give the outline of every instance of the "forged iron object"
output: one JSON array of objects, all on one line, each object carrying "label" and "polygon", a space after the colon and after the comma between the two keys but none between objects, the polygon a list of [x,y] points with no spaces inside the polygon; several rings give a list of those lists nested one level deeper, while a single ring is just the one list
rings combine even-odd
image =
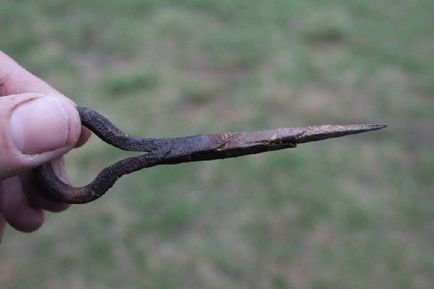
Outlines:
[{"label": "forged iron object", "polygon": [[234,132],[214,134],[200,134],[192,136],[169,138],[137,138],[129,136],[117,128],[106,118],[89,108],[77,107],[83,125],[88,128],[104,141],[122,150],[144,152],[142,155],[125,159],[103,169],[92,182],[83,187],[74,187],[63,182],[55,174],[50,164],[45,164],[34,170],[34,174],[41,188],[52,197],[63,202],[77,204],[90,202],[102,196],[122,176],[144,168],[163,165],[237,157],[252,154],[289,148],[295,148],[297,144],[327,139],[381,129],[387,125],[375,124],[343,125],[325,125],[300,128],[282,128],[251,132]]}]

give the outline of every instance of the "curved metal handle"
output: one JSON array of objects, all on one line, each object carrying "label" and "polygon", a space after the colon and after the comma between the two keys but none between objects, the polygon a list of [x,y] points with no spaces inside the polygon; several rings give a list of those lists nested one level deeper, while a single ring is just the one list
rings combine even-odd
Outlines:
[{"label": "curved metal handle", "polygon": [[298,144],[365,132],[384,128],[387,125],[373,124],[351,125],[326,125],[301,128],[283,128],[251,132],[235,132],[215,134],[200,134],[192,136],[169,138],[137,138],[129,136],[117,128],[107,119],[92,109],[81,107],[77,107],[83,125],[88,128],[104,141],[123,150],[145,152],[142,155],[125,159],[103,169],[91,183],[82,187],[74,187],[65,183],[56,176],[50,164],[45,164],[33,170],[34,175],[42,189],[54,198],[67,203],[76,204],[88,203],[99,198],[122,176],[141,169],[158,165],[229,158],[269,151],[293,148]]}]

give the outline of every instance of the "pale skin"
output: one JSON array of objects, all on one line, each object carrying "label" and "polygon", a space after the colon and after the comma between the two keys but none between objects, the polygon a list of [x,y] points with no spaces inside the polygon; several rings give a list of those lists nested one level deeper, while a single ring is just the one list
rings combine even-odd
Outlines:
[{"label": "pale skin", "polygon": [[31,169],[51,161],[59,177],[66,181],[67,177],[63,168],[62,156],[73,148],[82,145],[90,137],[90,132],[86,129],[82,128],[78,114],[73,102],[45,82],[24,69],[4,53],[0,51],[0,240],[7,223],[19,231],[28,232],[33,232],[41,226],[44,220],[44,211],[59,212],[67,209],[69,205],[45,197],[32,182]]}]

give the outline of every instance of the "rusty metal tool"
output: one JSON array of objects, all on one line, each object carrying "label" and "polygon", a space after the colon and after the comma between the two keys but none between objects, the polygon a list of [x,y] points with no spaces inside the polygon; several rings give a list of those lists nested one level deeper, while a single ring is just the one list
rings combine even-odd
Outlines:
[{"label": "rusty metal tool", "polygon": [[296,128],[282,128],[250,132],[232,132],[213,134],[201,134],[190,136],[170,138],[138,138],[129,136],[117,128],[107,119],[92,109],[81,107],[77,107],[83,125],[92,131],[105,142],[123,150],[130,151],[143,152],[143,155],[125,159],[103,169],[91,183],[82,187],[74,187],[65,183],[56,176],[50,164],[43,165],[34,170],[34,174],[42,188],[53,198],[68,203],[88,203],[101,197],[122,176],[146,168],[161,165],[230,158],[246,155],[289,148],[294,148],[299,144],[381,129],[387,125],[377,124],[333,125],[325,125]]}]

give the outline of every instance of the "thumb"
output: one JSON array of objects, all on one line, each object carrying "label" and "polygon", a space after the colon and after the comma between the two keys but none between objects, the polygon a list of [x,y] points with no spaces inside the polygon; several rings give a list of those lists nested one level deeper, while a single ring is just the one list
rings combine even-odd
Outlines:
[{"label": "thumb", "polygon": [[38,166],[62,155],[74,147],[79,138],[81,130],[80,118],[76,109],[72,102],[63,96],[55,94],[27,93],[23,94],[0,97],[0,180],[15,175],[24,171]]}]

